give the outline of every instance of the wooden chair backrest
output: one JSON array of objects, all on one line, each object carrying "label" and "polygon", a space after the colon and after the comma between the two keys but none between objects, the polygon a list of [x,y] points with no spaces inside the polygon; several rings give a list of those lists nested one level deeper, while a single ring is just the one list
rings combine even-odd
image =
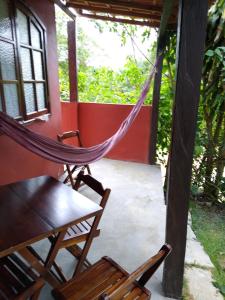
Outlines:
[{"label": "wooden chair backrest", "polygon": [[170,245],[166,244],[161,247],[158,253],[149,259],[135,271],[129,275],[125,281],[114,291],[110,294],[105,293],[101,295],[100,299],[103,300],[111,300],[118,299],[118,296],[122,290],[126,289],[129,286],[136,280],[140,277],[138,281],[139,285],[143,287],[147,283],[158,268],[167,256],[168,256],[172,249]]},{"label": "wooden chair backrest", "polygon": [[59,142],[64,142],[64,140],[73,138],[77,138],[78,142],[78,146],[83,147],[80,136],[80,134],[79,130],[75,130],[77,131],[71,131],[65,132],[62,134],[58,134],[57,137]]},{"label": "wooden chair backrest", "polygon": [[81,181],[82,182],[98,194],[102,197],[100,204],[100,206],[104,208],[105,206],[111,191],[111,190],[107,188],[105,190],[101,183],[90,175],[89,174],[85,175],[84,172],[85,171],[80,171],[78,175],[77,176],[76,182],[73,189],[78,190],[81,185]]}]

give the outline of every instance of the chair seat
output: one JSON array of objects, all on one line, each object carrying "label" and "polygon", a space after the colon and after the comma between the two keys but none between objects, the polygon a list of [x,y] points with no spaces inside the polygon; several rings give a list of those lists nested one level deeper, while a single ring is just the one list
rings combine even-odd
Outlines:
[{"label": "chair seat", "polygon": [[[53,294],[56,299],[60,300],[64,299],[73,300],[95,300],[100,299],[101,294],[106,292],[107,294],[112,292],[115,290],[128,278],[129,274],[123,269],[115,262],[111,259],[107,257],[103,257],[102,259],[79,275],[78,277],[73,279],[62,285],[57,289],[53,290]],[[138,300],[145,300],[150,299],[150,292],[146,288],[142,287],[135,281],[127,287],[121,290],[119,294],[115,297],[111,299],[116,300],[121,300],[119,299],[129,300],[133,299]]]}]

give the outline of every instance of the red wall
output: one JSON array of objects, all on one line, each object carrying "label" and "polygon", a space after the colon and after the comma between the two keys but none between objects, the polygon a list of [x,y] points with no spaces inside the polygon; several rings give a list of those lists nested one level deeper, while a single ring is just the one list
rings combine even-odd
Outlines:
[{"label": "red wall", "polygon": [[[56,138],[57,133],[61,131],[61,107],[59,99],[58,84],[58,71],[57,54],[56,43],[55,24],[54,5],[52,1],[40,0],[39,1],[33,0],[27,0],[25,1],[39,17],[45,26],[47,31],[47,56],[49,91],[50,97],[51,115],[46,122],[35,121],[35,122],[27,126],[31,129],[37,132],[52,138]],[[0,135],[0,185],[5,184],[22,179],[44,174],[48,174],[57,177],[61,166],[43,159],[29,152],[4,135]]]},{"label": "red wall", "polygon": [[61,102],[62,114],[62,132],[74,130],[78,129],[78,103],[76,102]]},{"label": "red wall", "polygon": [[[84,146],[91,146],[100,143],[112,135],[118,128],[121,123],[128,114],[132,108],[132,105],[99,104],[93,103],[62,103],[62,111],[63,129],[68,130],[76,129],[78,124]],[[125,137],[118,144],[115,148],[111,150],[107,156],[109,158],[128,161],[132,161],[146,163],[148,162],[148,151],[150,136],[150,130],[151,106],[143,106],[137,118]],[[76,115],[77,110],[77,118],[75,121]]]}]

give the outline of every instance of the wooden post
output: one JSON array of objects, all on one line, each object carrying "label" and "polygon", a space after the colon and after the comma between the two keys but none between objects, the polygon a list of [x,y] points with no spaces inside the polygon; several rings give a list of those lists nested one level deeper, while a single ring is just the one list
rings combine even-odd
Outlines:
[{"label": "wooden post", "polygon": [[[156,161],[156,149],[157,141],[158,123],[159,109],[160,93],[162,76],[163,60],[163,54],[159,57],[159,62],[157,72],[155,75],[154,80],[153,95],[152,104],[151,121],[150,128],[151,126],[150,135],[149,156],[149,164],[153,165]],[[157,50],[157,56],[158,56],[161,50]]]},{"label": "wooden post", "polygon": [[67,23],[68,43],[68,55],[69,73],[70,93],[70,102],[77,101],[78,101],[78,84],[77,79],[78,81],[77,72],[77,66],[76,47],[76,22],[75,20],[73,21],[68,21]]},{"label": "wooden post", "polygon": [[173,113],[172,140],[168,181],[167,204],[166,242],[170,244],[173,249],[171,254],[166,261],[164,267],[163,286],[166,296],[178,299],[180,299],[182,294],[184,266],[188,213],[189,205],[191,176],[193,153],[196,129],[198,107],[200,92],[200,85],[206,32],[207,18],[208,0],[179,0],[179,7],[178,30],[176,73],[176,87],[174,109]]},{"label": "wooden post", "polygon": [[149,157],[149,164],[155,164],[156,160],[156,146],[157,142],[158,122],[159,108],[160,94],[161,82],[162,78],[163,58],[163,51],[166,45],[166,43],[168,35],[166,31],[167,26],[169,18],[171,14],[173,6],[173,0],[165,0],[164,2],[163,11],[162,13],[160,25],[157,46],[157,56],[161,53],[160,59],[157,72],[155,75],[154,82],[153,95],[152,106],[151,121],[150,128],[151,126],[150,134]]}]

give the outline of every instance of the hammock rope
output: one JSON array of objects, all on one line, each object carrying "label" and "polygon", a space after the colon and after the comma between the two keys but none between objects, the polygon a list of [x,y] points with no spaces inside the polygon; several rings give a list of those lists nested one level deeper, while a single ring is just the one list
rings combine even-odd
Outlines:
[{"label": "hammock rope", "polygon": [[159,59],[159,55],[155,63],[143,88],[139,99],[129,114],[114,134],[109,138],[100,144],[87,148],[75,147],[58,142],[52,139],[33,132],[3,112],[0,112],[0,131],[28,150],[48,160],[58,163],[63,164],[82,165],[89,164],[98,160],[105,156],[123,137],[127,132],[138,114],[146,98],[154,75],[157,69]]}]

